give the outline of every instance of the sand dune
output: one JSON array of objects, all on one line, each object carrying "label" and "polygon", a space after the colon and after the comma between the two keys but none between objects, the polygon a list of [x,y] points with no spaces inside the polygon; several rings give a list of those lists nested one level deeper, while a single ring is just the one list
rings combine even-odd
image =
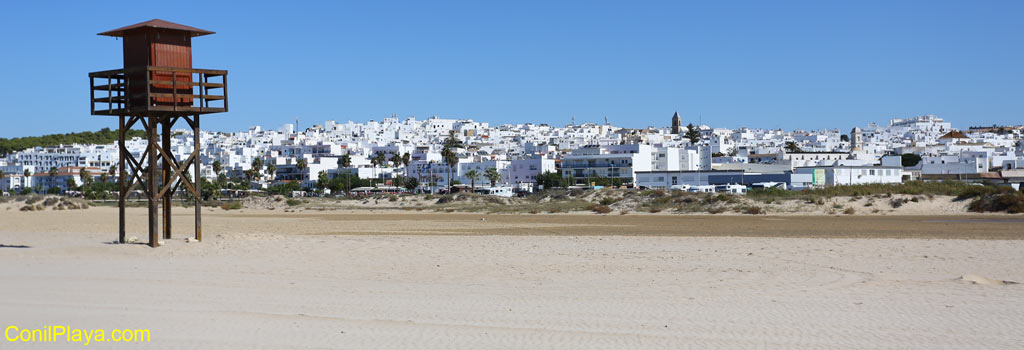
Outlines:
[{"label": "sand dune", "polygon": [[[617,229],[636,236],[610,236],[605,221],[572,220],[571,216],[470,217],[466,214],[352,213],[296,214],[210,211],[206,218],[206,241],[186,244],[183,233],[157,250],[140,245],[112,245],[115,210],[97,208],[75,212],[0,212],[0,286],[0,322],[32,328],[57,323],[83,328],[150,328],[153,348],[531,349],[621,349],[652,348],[737,349],[760,348],[811,349],[836,348],[1019,348],[1024,341],[1024,287],[983,281],[1024,281],[1024,240],[911,239],[752,237],[701,237],[718,234],[700,218],[644,224],[620,219]],[[1019,216],[985,222],[929,224],[927,218],[878,218],[879,222],[863,221],[863,237],[890,237],[892,227],[917,222],[932,229],[932,236],[907,228],[912,237],[954,237],[939,227],[985,226],[999,237],[1011,236]],[[140,238],[144,222],[143,211],[132,209],[131,229]],[[733,222],[735,226],[765,224],[770,234],[774,220]],[[834,236],[844,232],[823,227],[819,233]],[[799,231],[814,225],[788,222]],[[690,236],[683,226],[703,227]],[[187,229],[184,214],[175,225]],[[68,344],[37,344],[61,349]],[[374,226],[391,234],[373,234]]]}]

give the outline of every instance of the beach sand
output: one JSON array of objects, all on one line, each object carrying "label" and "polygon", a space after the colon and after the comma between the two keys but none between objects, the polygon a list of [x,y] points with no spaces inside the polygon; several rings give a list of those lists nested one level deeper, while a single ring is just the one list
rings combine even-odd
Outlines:
[{"label": "beach sand", "polygon": [[[1000,281],[1024,282],[1024,217],[1017,215],[908,216],[837,216],[499,215],[390,211],[284,212],[265,210],[204,210],[204,242],[187,244],[183,239],[191,234],[190,209],[176,209],[176,236],[160,248],[109,243],[116,238],[116,208],[101,207],[75,211],[0,212],[0,323],[24,328],[63,325],[79,328],[147,328],[153,336],[145,348],[331,349],[613,349],[666,348],[670,349],[983,348],[1019,349],[1024,343],[1024,284],[1007,284]],[[145,241],[145,209],[131,208],[128,234]],[[0,348],[69,348],[78,345],[59,343],[4,345]],[[96,349],[126,344],[92,344]]]}]

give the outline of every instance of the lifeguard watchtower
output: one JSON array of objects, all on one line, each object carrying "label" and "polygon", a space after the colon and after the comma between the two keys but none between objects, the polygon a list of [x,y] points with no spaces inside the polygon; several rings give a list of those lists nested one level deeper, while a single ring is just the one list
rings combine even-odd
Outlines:
[{"label": "lifeguard watchtower", "polygon": [[[149,214],[149,246],[158,247],[159,206],[163,206],[163,231],[165,240],[171,238],[171,198],[181,187],[195,198],[195,238],[201,241],[201,181],[192,181],[200,179],[200,115],[228,111],[226,70],[196,69],[192,67],[192,38],[211,34],[215,32],[155,19],[98,34],[123,38],[123,69],[89,73],[91,115],[119,116],[119,242],[125,243],[125,207],[128,196],[140,187],[148,200]],[[192,153],[183,161],[177,160],[171,149],[171,128],[179,120],[184,120],[192,130],[193,146]],[[147,137],[147,148],[137,159],[125,146],[125,133],[137,125],[145,130]],[[194,171],[194,178],[188,176],[190,170]]]}]

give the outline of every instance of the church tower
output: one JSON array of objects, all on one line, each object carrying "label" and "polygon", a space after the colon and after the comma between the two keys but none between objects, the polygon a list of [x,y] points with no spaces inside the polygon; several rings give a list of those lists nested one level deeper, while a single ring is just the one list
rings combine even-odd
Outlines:
[{"label": "church tower", "polygon": [[676,111],[672,118],[672,129],[671,133],[676,135],[681,134],[682,131],[681,118],[677,112]]}]

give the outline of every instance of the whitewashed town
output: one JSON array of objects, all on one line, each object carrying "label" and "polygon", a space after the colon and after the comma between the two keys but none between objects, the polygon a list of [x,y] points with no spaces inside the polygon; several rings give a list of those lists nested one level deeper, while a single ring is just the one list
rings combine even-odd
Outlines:
[{"label": "whitewashed town", "polygon": [[[957,130],[950,121],[931,115],[892,119],[882,125],[873,123],[847,131],[834,130],[728,129],[695,124],[676,112],[664,127],[637,129],[618,127],[608,123],[573,123],[563,126],[530,123],[497,125],[466,119],[393,117],[361,123],[328,121],[300,128],[297,120],[273,130],[255,126],[239,133],[207,132],[201,133],[201,175],[208,182],[233,183],[235,191],[260,191],[286,187],[292,195],[330,195],[330,181],[345,177],[347,186],[333,187],[333,191],[438,193],[458,189],[503,196],[533,192],[546,186],[672,189],[694,192],[724,192],[742,194],[753,188],[776,188],[794,190],[827,186],[949,180],[1008,185],[1018,188],[1024,176],[1024,126],[971,126]],[[118,155],[116,143],[106,144],[75,144],[33,148],[14,152],[0,159],[0,188],[6,193],[65,193],[84,183],[113,181],[117,176]],[[181,129],[171,140],[173,153],[181,158],[193,150],[191,129]],[[127,141],[128,151],[141,158],[147,140],[138,137]]]}]

